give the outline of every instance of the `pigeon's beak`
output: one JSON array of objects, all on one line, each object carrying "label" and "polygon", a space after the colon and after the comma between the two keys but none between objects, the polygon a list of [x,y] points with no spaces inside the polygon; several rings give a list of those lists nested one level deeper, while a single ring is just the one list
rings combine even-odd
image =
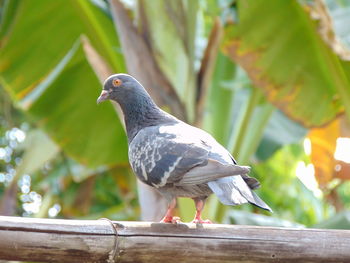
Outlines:
[{"label": "pigeon's beak", "polygon": [[102,90],[101,94],[100,95],[97,100],[97,104],[98,104],[104,101],[109,99],[109,92],[106,90]]}]

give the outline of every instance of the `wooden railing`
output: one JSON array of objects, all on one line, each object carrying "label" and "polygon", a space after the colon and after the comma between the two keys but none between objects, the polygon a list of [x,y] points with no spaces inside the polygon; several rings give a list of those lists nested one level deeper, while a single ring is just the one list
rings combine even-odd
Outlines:
[{"label": "wooden railing", "polygon": [[55,262],[152,262],[194,262],[198,263],[203,262],[282,262],[350,262],[350,230],[296,229],[231,225],[209,225],[181,224],[175,225],[159,223],[141,222],[112,222],[106,219],[98,220],[71,220],[41,219],[10,217],[0,217],[0,260]]}]

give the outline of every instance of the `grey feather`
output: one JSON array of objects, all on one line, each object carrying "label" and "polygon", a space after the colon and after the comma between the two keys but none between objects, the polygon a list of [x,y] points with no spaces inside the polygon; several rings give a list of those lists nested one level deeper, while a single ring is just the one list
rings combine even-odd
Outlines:
[{"label": "grey feather", "polygon": [[212,181],[208,183],[209,188],[210,188],[224,205],[238,205],[246,203],[248,203],[248,200],[242,196],[239,190],[234,185],[229,178],[222,178],[215,181]]},{"label": "grey feather", "polygon": [[[236,205],[246,203],[250,203],[267,210],[271,210],[258,196],[251,191],[260,185],[257,180],[247,175],[250,169],[249,167],[236,165],[232,156],[208,134],[203,131],[180,122],[181,123],[168,125],[147,127],[141,130],[135,137],[129,146],[129,158],[134,171],[140,180],[151,186],[158,188],[163,193],[168,193],[169,197],[174,196],[178,196],[195,197],[199,195],[206,196],[209,194],[208,189],[212,191],[217,195],[221,202],[227,205]],[[198,132],[195,137],[184,136]]]},{"label": "grey feather", "polygon": [[172,133],[162,132],[162,129],[166,131],[166,126],[159,127],[157,126],[143,128],[135,137],[129,145],[129,159],[133,169],[140,180],[147,184],[158,188],[164,186],[169,183],[175,183],[181,180],[186,173],[194,167],[206,165],[208,161],[209,148],[202,146],[199,141],[192,143],[187,139],[182,138],[176,133]]},{"label": "grey feather", "polygon": [[260,182],[256,179],[251,177],[246,174],[241,174],[241,175],[243,179],[248,185],[252,190],[257,189],[260,187]]},{"label": "grey feather", "polygon": [[229,177],[222,178],[208,183],[210,188],[218,197],[221,202],[226,205],[238,205],[246,203],[250,203],[256,206],[269,211],[272,212],[271,208],[263,201],[250,189],[241,176],[233,176]]},{"label": "grey feather", "polygon": [[243,166],[238,166],[236,161],[231,154],[210,135],[202,130],[184,123],[173,116],[165,112],[157,106],[142,85],[130,75],[124,74],[116,74],[109,77],[104,83],[103,91],[98,99],[98,103],[108,99],[118,102],[123,111],[129,146],[129,160],[133,170],[140,180],[150,186],[155,187],[170,202],[177,197],[188,197],[198,200],[204,200],[213,192],[217,195],[222,203],[229,205],[236,205],[246,203],[250,203],[267,210],[272,211],[252,190],[261,186],[257,180],[248,176],[249,167]]},{"label": "grey feather", "polygon": [[190,185],[201,184],[209,182],[221,178],[236,175],[240,175],[249,173],[250,167],[246,166],[242,166],[230,164],[224,164],[219,162],[215,160],[209,159],[207,164],[204,166],[199,166],[195,167],[186,173],[179,182],[176,183],[177,186],[184,185]]}]

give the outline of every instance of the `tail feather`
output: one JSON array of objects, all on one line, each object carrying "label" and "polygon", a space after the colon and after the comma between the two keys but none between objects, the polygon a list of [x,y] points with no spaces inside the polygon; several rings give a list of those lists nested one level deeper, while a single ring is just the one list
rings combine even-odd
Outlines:
[{"label": "tail feather", "polygon": [[255,190],[253,189],[258,189],[260,186],[260,182],[256,179],[245,174],[242,174],[241,176],[246,183],[248,184],[249,188]]},{"label": "tail feather", "polygon": [[272,213],[273,213],[273,210],[259,197],[256,193],[252,191],[253,196],[254,200],[254,202],[250,202],[250,200],[249,203],[251,203],[251,204],[268,211]]},{"label": "tail feather", "polygon": [[222,203],[226,205],[238,205],[246,203],[250,203],[258,207],[268,211],[272,212],[271,208],[256,194],[253,192],[241,176],[231,176],[229,177],[221,178],[217,180],[209,182],[208,185],[210,188],[217,196]]}]

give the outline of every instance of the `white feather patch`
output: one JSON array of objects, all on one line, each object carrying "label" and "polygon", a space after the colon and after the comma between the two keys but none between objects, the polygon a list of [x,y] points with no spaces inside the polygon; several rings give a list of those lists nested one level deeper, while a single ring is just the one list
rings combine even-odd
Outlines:
[{"label": "white feather patch", "polygon": [[173,164],[173,165],[168,168],[168,171],[164,172],[164,174],[162,178],[161,177],[161,182],[158,184],[154,184],[154,186],[158,188],[163,186],[167,183],[167,179],[168,179],[171,173],[175,168],[182,158],[181,156],[177,158]]},{"label": "white feather patch", "polygon": [[145,167],[143,167],[145,166],[141,164],[142,176],[143,176],[145,181],[147,181],[148,178]]}]

